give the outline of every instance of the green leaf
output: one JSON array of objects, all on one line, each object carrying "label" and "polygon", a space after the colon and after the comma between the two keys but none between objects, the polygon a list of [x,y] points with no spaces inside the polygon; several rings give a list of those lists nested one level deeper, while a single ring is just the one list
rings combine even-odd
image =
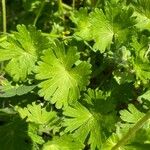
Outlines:
[{"label": "green leaf", "polygon": [[13,108],[6,107],[4,108],[0,108],[0,113],[7,115],[11,115],[16,114],[16,110],[15,112]]},{"label": "green leaf", "polygon": [[88,86],[89,82],[89,76],[91,71],[90,69],[91,65],[89,63],[85,62],[81,62],[77,64],[77,61],[79,61],[79,56],[75,47],[71,47],[70,46],[68,50],[65,50],[64,45],[56,40],[56,43],[51,46],[51,49],[46,50],[43,57],[41,57],[42,61],[40,61],[36,71],[37,72],[36,79],[40,80],[44,80],[39,85],[40,89],[39,94],[40,96],[44,96],[44,99],[49,101],[53,104],[56,103],[56,108],[60,108],[64,106],[66,106],[70,103],[74,102],[76,100],[80,97],[80,91],[84,90],[87,84]]},{"label": "green leaf", "polygon": [[[107,140],[103,145],[102,148],[102,150],[110,150],[116,145],[119,140],[119,136],[117,134],[113,133]],[[119,150],[126,150],[122,147],[120,147]]]},{"label": "green leaf", "polygon": [[150,30],[150,18],[146,17],[144,14],[136,12],[134,12],[135,17],[136,15],[136,20],[137,24],[135,26],[140,29],[142,30],[146,30],[144,29],[149,30]]},{"label": "green leaf", "polygon": [[11,36],[8,36],[7,41],[0,43],[0,61],[8,61],[8,63],[5,69],[6,69],[6,71],[12,78],[13,76],[14,81],[25,80],[27,76],[27,75],[32,74],[35,68],[35,64],[38,59],[40,53],[45,49],[47,49],[48,45],[48,42],[46,38],[42,36],[40,31],[36,31],[36,29],[35,28],[31,26],[27,29],[24,25],[18,25],[17,28],[18,32],[13,32],[15,33]]},{"label": "green leaf", "polygon": [[23,6],[24,6],[26,10],[31,11],[32,11],[38,8],[39,9],[41,2],[41,0],[22,0],[23,2]]},{"label": "green leaf", "polygon": [[[104,100],[108,97],[102,92],[97,90],[90,90],[89,88],[87,96],[86,94],[85,97],[85,102],[83,106],[81,103],[77,103],[77,104],[71,107],[69,106],[63,113],[66,117],[64,120],[64,126],[66,126],[65,132],[70,132],[77,138],[83,142],[85,142],[86,138],[88,140],[88,144],[90,144],[90,149],[93,150],[97,149],[101,149],[102,143],[104,140],[105,142],[105,137],[103,131],[106,130],[108,131],[108,128],[111,128],[114,124],[114,117],[113,119],[109,117],[109,122],[107,122],[107,117],[109,116],[109,112],[111,112],[112,114],[113,107],[107,100]],[[105,106],[102,106],[103,102],[106,106],[107,104],[107,110]]]},{"label": "green leaf", "polygon": [[[149,148],[150,144],[148,143],[143,144],[145,143],[132,142],[134,143],[130,143],[126,145],[124,145],[120,147],[119,146],[119,150],[147,150]],[[120,136],[118,132],[117,134],[112,134],[107,140],[104,144],[102,148],[102,150],[112,150],[112,149],[118,142],[120,140],[119,137]]]},{"label": "green leaf", "polygon": [[138,97],[138,100],[144,99],[150,101],[150,90],[146,91],[145,93]]},{"label": "green leaf", "polygon": [[137,2],[133,4],[135,6],[135,10],[137,11],[134,12],[134,16],[136,16],[136,23],[137,21],[136,27],[141,30],[146,30],[144,29],[149,30],[150,30],[150,1],[148,0],[138,0]]},{"label": "green leaf", "polygon": [[10,122],[2,126],[0,126],[0,149],[5,150],[27,150],[32,149],[32,141],[30,137],[29,137],[27,133],[28,133],[28,127],[26,123],[24,121],[18,120],[15,119],[13,122]]},{"label": "green leaf", "polygon": [[92,39],[91,35],[91,31],[90,28],[91,24],[89,19],[88,10],[87,8],[82,8],[78,11],[76,11],[72,13],[70,19],[71,17],[71,19],[77,26],[77,28],[75,30],[75,35],[76,35],[84,39],[85,40],[90,40]]},{"label": "green leaf", "polygon": [[117,3],[114,5],[108,3],[106,9],[105,7],[105,11],[102,10],[97,8],[92,12],[90,14],[90,21],[91,25],[90,26],[91,30],[90,34],[92,34],[92,37],[95,42],[94,47],[97,51],[98,50],[103,53],[106,49],[110,47],[112,43],[116,42],[123,43],[127,41],[130,37],[135,24],[135,18],[133,15],[133,9],[129,7],[129,8],[124,6],[123,4]]},{"label": "green leaf", "polygon": [[132,123],[133,124],[140,120],[144,115],[144,113],[142,113],[137,109],[136,108],[133,104],[129,104],[128,109],[129,110],[121,110],[120,113],[121,116],[120,117],[122,120],[128,123]]},{"label": "green leaf", "polygon": [[101,50],[99,51],[104,52],[106,48],[107,48],[111,45],[113,37],[114,34],[112,25],[111,24],[104,14],[102,10],[96,9],[95,8],[94,12],[90,13],[91,30],[92,35],[93,33],[93,38],[95,42],[94,47],[96,49]]},{"label": "green leaf", "polygon": [[47,111],[45,107],[43,109],[40,104],[35,104],[35,102],[33,102],[31,106],[30,104],[28,105],[26,106],[28,107],[23,108],[16,106],[16,111],[18,111],[21,117],[21,118],[25,119],[23,118],[27,118],[27,122],[33,122],[33,123],[45,125],[57,118],[56,112],[52,111]]},{"label": "green leaf", "polygon": [[49,142],[45,143],[42,150],[82,150],[83,148],[83,144],[78,141],[71,136],[69,135],[64,135],[60,137],[55,137],[51,140],[53,141],[47,141]]},{"label": "green leaf", "polygon": [[28,93],[32,91],[36,86],[37,85],[28,86],[24,85],[18,86],[11,86],[10,84],[10,87],[6,86],[7,87],[3,86],[1,88],[0,98],[12,97],[18,95],[16,96],[20,96]]},{"label": "green leaf", "polygon": [[[128,109],[129,110],[121,110],[120,113],[121,116],[119,117],[122,119],[123,123],[119,123],[115,126],[117,126],[116,133],[113,133],[107,140],[103,145],[102,149],[106,150],[109,149],[111,150],[119,141],[120,146],[119,149],[122,150],[130,150],[134,149],[134,150],[138,149],[141,150],[145,150],[144,148],[148,147],[150,145],[149,142],[150,137],[148,133],[149,133],[150,122],[147,120],[144,125],[135,132],[133,136],[129,138],[130,134],[129,130],[130,131],[132,132],[132,128],[133,126],[138,128],[137,124],[136,124],[139,120],[145,116],[145,114],[139,111],[133,104],[129,104]],[[129,140],[125,142],[126,143],[123,143],[126,139],[127,138]],[[128,133],[128,137],[127,135]],[[122,139],[123,141],[121,141]],[[148,142],[145,142],[146,141]]]},{"label": "green leaf", "polygon": [[36,144],[34,145],[38,144],[43,145],[45,142],[42,137],[38,135],[39,133],[39,129],[38,125],[37,125],[33,123],[29,123],[28,126],[28,134],[29,136],[32,140],[33,144]]},{"label": "green leaf", "polygon": [[136,76],[136,78],[141,80],[144,84],[147,84],[149,79],[150,79],[150,65],[149,56],[150,48],[148,44],[148,38],[146,37],[141,37],[140,42],[137,41],[137,39],[133,38],[133,43],[132,41],[131,45],[134,51],[135,55],[135,57],[133,57],[133,68],[135,72]]}]

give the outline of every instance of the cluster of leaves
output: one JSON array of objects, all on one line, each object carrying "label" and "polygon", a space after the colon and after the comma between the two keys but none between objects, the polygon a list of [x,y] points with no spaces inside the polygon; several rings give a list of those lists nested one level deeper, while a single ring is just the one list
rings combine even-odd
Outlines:
[{"label": "cluster of leaves", "polygon": [[[100,1],[89,0],[85,1],[81,0],[69,2],[65,1],[33,0],[22,0],[21,6],[17,2],[14,11],[20,10],[22,12],[16,16],[16,20],[11,19],[7,21],[13,24],[8,27],[8,31],[13,30],[15,25],[17,30],[1,36],[0,41],[0,111],[0,149],[5,150],[105,150],[148,150],[150,146],[150,111],[150,86],[150,4],[150,0],[135,0],[131,1],[125,0],[98,0]],[[8,7],[11,8],[11,2],[8,1]],[[25,19],[32,14],[29,21]],[[25,15],[23,20],[18,17]]]}]

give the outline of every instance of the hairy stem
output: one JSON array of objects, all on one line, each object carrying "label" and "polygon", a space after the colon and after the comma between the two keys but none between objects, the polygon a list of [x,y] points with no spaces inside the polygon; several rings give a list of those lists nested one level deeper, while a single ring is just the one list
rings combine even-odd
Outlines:
[{"label": "hairy stem", "polygon": [[117,150],[122,146],[126,144],[129,139],[131,139],[134,134],[144,125],[146,121],[150,119],[150,112],[149,110],[143,118],[142,118],[130,129],[129,130],[121,140],[110,150]]},{"label": "hairy stem", "polygon": [[3,21],[3,32],[5,35],[7,31],[7,27],[6,16],[6,1],[4,0],[2,0],[2,7]]},{"label": "hairy stem", "polygon": [[38,12],[34,21],[33,25],[36,26],[36,24],[40,16],[45,4],[45,0],[43,0],[40,8]]}]

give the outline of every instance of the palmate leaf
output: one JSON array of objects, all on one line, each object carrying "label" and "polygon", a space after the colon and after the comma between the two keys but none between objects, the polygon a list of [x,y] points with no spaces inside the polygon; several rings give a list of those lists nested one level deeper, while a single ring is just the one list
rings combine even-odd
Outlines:
[{"label": "palmate leaf", "polygon": [[[133,104],[129,104],[128,106],[128,110],[121,110],[120,113],[121,116],[119,117],[122,119],[122,123],[120,123],[120,126],[119,124],[121,131],[121,132],[125,133],[132,127],[140,120],[144,117],[145,117],[145,113],[142,112],[137,109]],[[145,144],[145,141],[150,141],[150,137],[148,133],[150,133],[150,122],[148,119],[143,126],[136,132],[134,137],[132,137],[131,141],[133,144],[136,143]]]},{"label": "palmate leaf", "polygon": [[[129,104],[128,109],[129,110],[121,110],[120,113],[121,116],[119,117],[122,119],[122,123],[119,123],[116,125],[117,127],[116,133],[113,133],[107,140],[103,145],[102,149],[105,150],[111,150],[121,139],[125,139],[128,137],[125,137],[126,133],[130,131],[132,132],[132,128],[145,114],[139,111],[133,104]],[[119,149],[122,150],[146,150],[150,146],[149,141],[150,143],[150,122],[148,121],[146,122],[145,122],[144,126],[143,126],[138,130],[136,132],[132,138],[129,138],[127,142],[123,144],[120,145]]]},{"label": "palmate leaf", "polygon": [[90,14],[90,24],[91,22],[90,28],[90,32],[92,35],[92,39],[95,41],[94,48],[103,52],[107,49],[105,48],[109,48],[111,44],[115,41],[119,41],[121,43],[125,42],[130,36],[132,30],[130,30],[135,24],[135,17],[133,17],[133,10],[132,8],[124,7],[120,4],[119,3],[114,6],[108,3],[107,8],[106,6],[105,14],[103,10],[97,8],[92,12]]},{"label": "palmate leaf", "polygon": [[53,141],[47,141],[49,142],[45,143],[42,150],[82,150],[83,146],[84,145],[77,140],[72,137],[73,136],[68,135],[64,135],[60,137],[55,137],[51,140]]},{"label": "palmate leaf", "polygon": [[146,92],[138,97],[138,100],[140,100],[144,99],[148,101],[150,101],[150,90],[147,90]]},{"label": "palmate leaf", "polygon": [[131,104],[128,106],[128,110],[121,110],[120,113],[121,116],[120,117],[123,121],[134,124],[135,123],[144,116],[144,113],[142,113],[137,109],[136,108],[133,104]]},{"label": "palmate leaf", "polygon": [[113,1],[111,2],[105,2],[108,4],[105,6],[105,10],[100,9],[96,8],[92,12],[88,13],[88,9],[87,8],[83,8],[78,11],[77,11],[71,16],[71,20],[76,24],[75,34],[81,37],[82,39],[87,40],[94,40],[94,46],[93,46],[95,50],[99,50],[101,53],[105,52],[106,48],[109,48],[114,41],[114,40],[118,42],[122,43],[126,42],[131,35],[133,29],[136,22],[135,16],[133,16],[133,8],[129,7],[127,7],[118,1],[114,2]]},{"label": "palmate leaf", "polygon": [[[124,145],[123,145],[118,148],[118,150],[148,150],[150,145],[149,143],[143,143],[139,141],[140,142],[137,142],[133,140],[134,141],[128,144]],[[118,143],[121,138],[120,136],[122,136],[122,133],[116,132],[118,133],[113,133],[107,140],[103,145],[102,148],[102,150],[112,150],[113,147]],[[141,134],[141,138],[143,138],[142,133]],[[136,137],[135,138],[136,140]]]},{"label": "palmate leaf", "polygon": [[77,64],[76,64],[79,59],[79,56],[75,47],[71,47],[70,46],[68,50],[65,50],[64,45],[56,40],[56,43],[51,46],[51,49],[46,50],[43,57],[41,57],[42,61],[38,63],[39,65],[36,70],[37,74],[35,79],[41,80],[45,80],[38,84],[40,88],[39,93],[40,96],[44,96],[44,99],[49,101],[54,104],[55,102],[57,108],[62,108],[60,107],[66,106],[79,98],[80,94],[80,91],[85,89],[86,85],[88,85],[89,81],[90,69],[90,64],[86,62],[82,62],[82,61]]},{"label": "palmate leaf", "polygon": [[26,105],[28,106],[24,108],[18,107],[16,105],[16,111],[18,111],[22,119],[26,118],[27,120],[25,121],[29,122],[32,122],[37,124],[46,125],[50,122],[54,121],[56,118],[57,117],[56,112],[52,111],[47,111],[46,108],[43,108],[39,105],[41,104],[38,104],[32,103],[32,105],[28,104],[30,105]]},{"label": "palmate leaf", "polygon": [[134,14],[136,17],[136,23],[137,21],[136,27],[141,30],[146,30],[144,29],[150,30],[150,1],[148,0],[136,0],[138,1],[132,4],[135,6],[135,10],[136,10],[134,13]]},{"label": "palmate leaf", "polygon": [[114,36],[114,40],[117,44],[117,42],[121,43],[125,43],[129,41],[129,40],[132,35],[133,30],[134,32],[134,26],[136,23],[135,19],[137,18],[133,16],[134,9],[131,7],[125,7],[125,5],[118,2],[118,4],[117,2],[114,6],[111,4],[109,4],[108,7],[105,8],[106,13],[105,14],[113,27]]},{"label": "palmate leaf", "polygon": [[92,38],[90,27],[91,25],[89,18],[88,9],[86,8],[82,8],[78,11],[73,12],[71,16],[71,20],[77,25],[77,28],[75,30],[75,35],[79,36],[80,37],[85,40],[91,40]]},{"label": "palmate leaf", "polygon": [[136,27],[139,29],[144,30],[147,29],[145,30],[150,30],[150,18],[147,17],[143,14],[138,12],[134,12],[134,16],[136,17],[136,23],[137,21]]},{"label": "palmate leaf", "polygon": [[27,75],[31,74],[34,69],[35,65],[36,62],[40,53],[45,49],[47,49],[48,45],[48,42],[46,38],[41,35],[40,31],[36,31],[36,29],[35,28],[31,26],[27,29],[24,25],[18,25],[17,28],[18,32],[13,32],[15,33],[11,36],[8,36],[7,40],[3,42],[0,43],[0,61],[8,61],[8,63],[5,68],[7,73],[12,77],[13,77],[14,81],[25,80],[27,76]]},{"label": "palmate leaf", "polygon": [[90,13],[91,30],[92,35],[93,33],[93,38],[95,42],[94,47],[95,49],[99,49],[102,52],[104,52],[106,48],[110,46],[111,45],[114,33],[113,31],[113,27],[109,21],[104,14],[103,11],[97,8],[97,9],[94,10],[94,12]]},{"label": "palmate leaf", "polygon": [[28,135],[33,139],[31,140],[35,142],[33,143],[43,144],[43,140],[41,136],[37,135],[39,134],[53,132],[53,133],[58,132],[59,128],[60,128],[58,124],[59,117],[57,116],[56,112],[47,110],[46,107],[43,107],[39,104],[35,104],[35,102],[33,102],[32,105],[27,105],[27,107],[22,108],[18,106],[15,107],[15,109],[19,114],[22,119],[26,119],[26,123],[27,122],[29,126]]},{"label": "palmate leaf", "polygon": [[135,72],[136,76],[136,78],[141,80],[144,84],[147,84],[150,79],[150,66],[149,55],[148,57],[150,49],[150,48],[148,44],[148,38],[143,37],[143,39],[141,36],[141,41],[139,42],[138,43],[137,39],[133,38],[133,43],[132,41],[131,45],[134,51],[135,55],[135,57],[133,59],[133,68]]},{"label": "palmate leaf", "polygon": [[[103,128],[105,131],[109,128],[106,127],[110,127],[114,125],[114,119],[112,113],[111,116],[112,117],[109,117],[108,112],[112,112],[113,106],[106,100],[104,100],[108,97],[100,91],[96,91],[89,89],[87,95],[85,95],[85,100],[86,104],[84,103],[85,105],[80,104],[82,103],[77,103],[77,104],[71,107],[69,106],[63,113],[66,117],[64,120],[64,126],[66,127],[65,132],[71,132],[76,139],[77,137],[80,141],[85,142],[85,140],[88,140],[88,144],[90,145],[90,149],[93,150],[97,149],[101,149],[102,143],[104,140],[105,142],[105,137],[103,133]],[[106,120],[108,119],[108,116],[109,118],[109,125],[108,125]],[[107,106],[107,110],[106,108],[104,105],[108,105]],[[103,105],[102,105],[103,103],[105,104]]]}]

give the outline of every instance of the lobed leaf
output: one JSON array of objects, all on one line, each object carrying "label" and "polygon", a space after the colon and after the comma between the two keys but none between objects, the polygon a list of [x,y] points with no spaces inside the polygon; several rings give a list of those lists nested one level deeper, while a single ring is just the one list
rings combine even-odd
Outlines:
[{"label": "lobed leaf", "polygon": [[36,71],[36,79],[40,80],[44,80],[39,83],[39,87],[41,88],[39,91],[39,95],[44,97],[44,99],[49,101],[53,104],[56,103],[56,108],[62,108],[64,105],[65,107],[69,104],[76,101],[80,96],[80,91],[84,90],[87,84],[88,86],[89,82],[89,77],[91,70],[90,71],[91,66],[88,62],[84,62],[82,61],[78,64],[76,64],[79,59],[79,55],[75,47],[71,47],[67,50],[65,50],[64,45],[56,40],[56,43],[51,46],[51,49],[46,50],[43,57],[41,57],[42,61],[39,62]]}]

